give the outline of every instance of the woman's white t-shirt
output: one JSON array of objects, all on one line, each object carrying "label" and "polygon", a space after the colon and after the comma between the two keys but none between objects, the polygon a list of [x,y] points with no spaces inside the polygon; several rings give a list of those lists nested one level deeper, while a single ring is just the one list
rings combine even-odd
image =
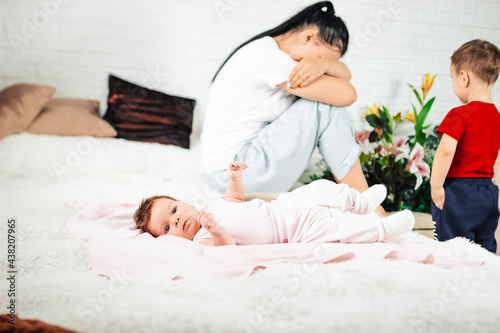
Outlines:
[{"label": "woman's white t-shirt", "polygon": [[280,50],[275,40],[271,37],[267,36],[247,44],[235,53],[228,61],[221,70],[210,88],[207,110],[201,140],[203,150],[204,168],[207,174],[226,169],[228,162],[232,161],[235,155],[252,141],[258,134],[260,130],[274,120],[296,100],[296,96],[276,86],[288,80],[289,74],[298,62],[290,58],[288,54]]}]

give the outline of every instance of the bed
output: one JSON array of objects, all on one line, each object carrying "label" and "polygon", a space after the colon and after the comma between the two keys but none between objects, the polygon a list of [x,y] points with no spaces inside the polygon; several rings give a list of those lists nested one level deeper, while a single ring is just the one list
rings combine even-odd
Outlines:
[{"label": "bed", "polygon": [[[405,260],[352,260],[329,264],[276,263],[251,275],[228,278],[185,278],[181,279],[131,278],[125,273],[108,278],[88,269],[85,252],[80,241],[73,239],[66,228],[66,221],[79,210],[72,204],[92,200],[103,202],[137,202],[147,195],[165,193],[196,205],[217,194],[206,186],[200,165],[200,147],[196,142],[188,149],[154,143],[136,142],[113,138],[69,137],[22,133],[9,136],[0,141],[1,230],[2,244],[6,244],[9,220],[15,219],[16,251],[15,269],[17,273],[15,288],[16,311],[20,318],[33,318],[77,332],[293,332],[313,331],[366,332],[499,332],[500,323],[500,258],[463,239],[439,243],[416,233],[411,235],[430,248],[451,251],[460,259],[485,262],[483,266],[447,268]],[[9,281],[2,278],[1,313],[7,313]],[[9,271],[6,246],[2,245],[1,255],[2,276]]]}]

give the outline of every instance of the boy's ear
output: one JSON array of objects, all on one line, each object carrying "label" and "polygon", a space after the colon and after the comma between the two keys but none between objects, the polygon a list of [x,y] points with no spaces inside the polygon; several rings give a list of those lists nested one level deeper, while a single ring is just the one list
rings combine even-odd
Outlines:
[{"label": "boy's ear", "polygon": [[466,87],[469,85],[470,81],[470,77],[468,72],[464,70],[461,70],[460,73],[461,81],[463,86]]}]

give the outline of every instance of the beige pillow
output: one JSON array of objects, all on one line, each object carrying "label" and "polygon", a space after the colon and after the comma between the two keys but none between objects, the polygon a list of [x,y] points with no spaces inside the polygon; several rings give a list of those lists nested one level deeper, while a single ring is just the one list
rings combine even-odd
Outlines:
[{"label": "beige pillow", "polygon": [[107,137],[113,137],[118,134],[111,125],[100,117],[98,113],[99,102],[96,100],[89,100],[65,98],[54,98],[44,108],[26,131],[35,134],[43,134],[69,136],[84,136]]},{"label": "beige pillow", "polygon": [[8,135],[24,131],[31,123],[55,93],[56,88],[49,86],[33,84],[21,83],[6,88],[0,92],[0,139]]}]

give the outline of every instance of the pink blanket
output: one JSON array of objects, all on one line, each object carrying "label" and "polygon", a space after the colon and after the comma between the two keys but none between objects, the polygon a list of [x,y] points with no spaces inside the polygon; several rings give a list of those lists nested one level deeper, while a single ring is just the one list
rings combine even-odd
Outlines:
[{"label": "pink blanket", "polygon": [[67,221],[67,227],[72,237],[82,241],[87,255],[87,265],[94,273],[112,278],[118,278],[123,275],[133,278],[154,277],[172,279],[179,277],[192,278],[219,277],[232,277],[249,275],[261,268],[280,263],[329,263],[360,259],[373,261],[385,259],[407,260],[429,264],[436,264],[443,267],[478,266],[483,262],[462,260],[443,250],[422,243],[415,237],[401,237],[391,242],[381,242],[369,244],[318,243],[212,247],[199,244],[173,236],[163,236],[156,238],[137,229],[132,218],[138,204],[106,204],[95,201],[84,204],[73,204],[81,209]]}]

